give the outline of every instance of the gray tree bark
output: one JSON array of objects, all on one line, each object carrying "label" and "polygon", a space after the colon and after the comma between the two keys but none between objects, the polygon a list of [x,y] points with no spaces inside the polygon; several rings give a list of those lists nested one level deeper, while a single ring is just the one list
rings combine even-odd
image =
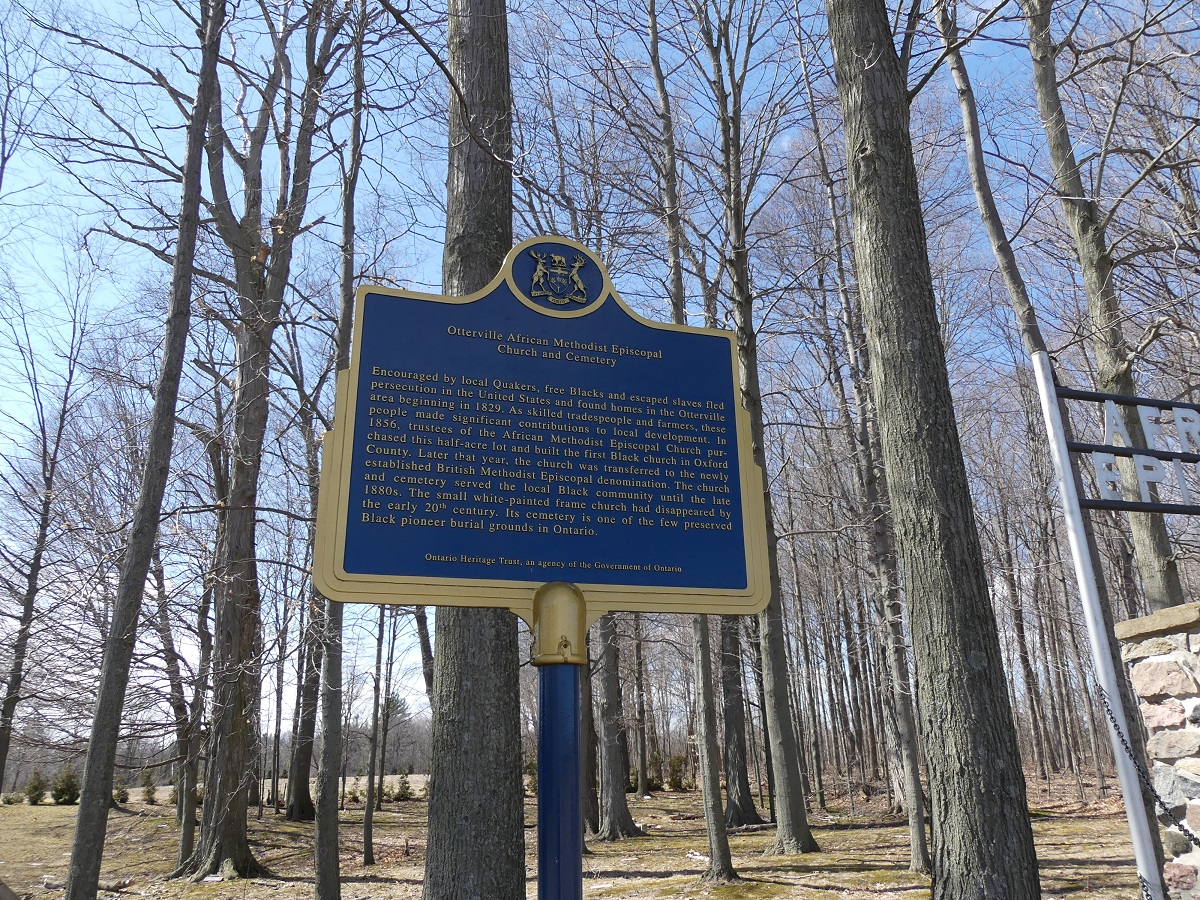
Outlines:
[{"label": "gray tree bark", "polygon": [[171,290],[160,370],[155,392],[145,466],[121,564],[114,609],[104,653],[94,715],[83,776],[75,836],[65,892],[66,900],[92,900],[96,897],[113,784],[113,767],[142,598],[157,532],[172,450],[176,405],[189,328],[194,255],[198,236],[204,142],[209,113],[216,94],[216,68],[226,11],[224,0],[211,0],[201,4],[201,61],[194,102],[186,133],[177,247],[172,268]]},{"label": "gray tree bark", "polygon": [[845,130],[855,252],[880,436],[903,577],[908,597],[933,820],[932,860],[934,900],[1024,900],[1041,896],[1022,772],[997,635],[953,409],[930,270],[910,135],[907,90],[883,0],[826,0]]},{"label": "gray tree bark", "polygon": [[[523,791],[519,726],[517,621],[508,611],[445,608],[438,611],[435,635],[431,790],[424,900],[525,898]],[[443,289],[450,294],[466,294],[485,286],[499,269],[512,242],[511,100],[505,3],[494,0],[452,0],[448,7],[448,69],[462,91],[464,104],[454,95],[450,100],[446,230],[443,263]]]},{"label": "gray tree bark", "polygon": [[701,881],[717,884],[735,884],[741,882],[732,862],[721,798],[720,777],[720,754],[716,728],[716,716],[712,682],[712,669],[708,622],[705,615],[694,615],[693,620],[693,660],[696,683],[696,725],[697,747],[702,794],[709,848],[709,865],[701,877]]}]

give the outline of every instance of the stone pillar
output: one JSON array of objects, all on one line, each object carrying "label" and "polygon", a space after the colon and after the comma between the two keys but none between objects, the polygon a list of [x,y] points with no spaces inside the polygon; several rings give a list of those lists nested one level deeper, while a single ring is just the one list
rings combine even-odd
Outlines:
[{"label": "stone pillar", "polygon": [[[1153,785],[1175,817],[1200,838],[1200,603],[1192,603],[1117,624],[1115,630],[1122,647],[1122,658],[1130,668],[1131,683],[1140,700],[1140,711],[1148,733],[1147,752],[1151,760]],[[1161,809],[1159,817],[1166,860],[1164,879],[1172,900],[1200,900],[1200,846],[1195,846]]]}]

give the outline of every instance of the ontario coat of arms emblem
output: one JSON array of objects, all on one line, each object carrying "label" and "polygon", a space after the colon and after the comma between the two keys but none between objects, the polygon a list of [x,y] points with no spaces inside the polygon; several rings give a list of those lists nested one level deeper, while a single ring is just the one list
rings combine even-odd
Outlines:
[{"label": "ontario coat of arms emblem", "polygon": [[537,262],[532,276],[530,298],[543,298],[550,303],[560,306],[566,306],[572,303],[584,304],[588,303],[587,288],[579,273],[588,261],[582,254],[576,254],[573,261],[569,265],[565,256],[558,254],[541,252],[531,249],[527,252]]}]

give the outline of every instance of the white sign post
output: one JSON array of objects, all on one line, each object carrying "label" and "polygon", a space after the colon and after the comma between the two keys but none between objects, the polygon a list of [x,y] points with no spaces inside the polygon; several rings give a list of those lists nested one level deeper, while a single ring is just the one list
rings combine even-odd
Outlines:
[{"label": "white sign post", "polygon": [[1153,900],[1163,900],[1165,895],[1153,848],[1151,824],[1147,819],[1138,771],[1126,748],[1128,729],[1111,652],[1110,636],[1104,627],[1093,563],[1086,538],[1082,511],[1073,475],[1049,358],[1046,352],[1037,352],[1032,358],[1064,512],[1073,562],[1084,612],[1096,677],[1107,701],[1110,713],[1109,732],[1132,840],[1139,879],[1144,897]]}]

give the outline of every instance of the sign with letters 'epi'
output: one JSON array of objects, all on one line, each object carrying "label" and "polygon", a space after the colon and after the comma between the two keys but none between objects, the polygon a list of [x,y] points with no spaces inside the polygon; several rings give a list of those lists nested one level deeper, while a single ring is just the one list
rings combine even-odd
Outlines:
[{"label": "sign with letters 'epi'", "polygon": [[372,287],[358,290],[351,366],[339,379],[335,426],[325,441],[314,574],[320,592],[337,601],[503,607],[529,618],[535,589],[549,582],[571,582],[582,590],[590,616],[610,610],[752,614],[764,607],[769,597],[762,473],[752,460],[749,417],[740,403],[733,333],[649,322],[632,312],[617,296],[603,266],[589,250],[563,238],[535,238],[514,249],[489,287],[468,297],[443,297]]}]

